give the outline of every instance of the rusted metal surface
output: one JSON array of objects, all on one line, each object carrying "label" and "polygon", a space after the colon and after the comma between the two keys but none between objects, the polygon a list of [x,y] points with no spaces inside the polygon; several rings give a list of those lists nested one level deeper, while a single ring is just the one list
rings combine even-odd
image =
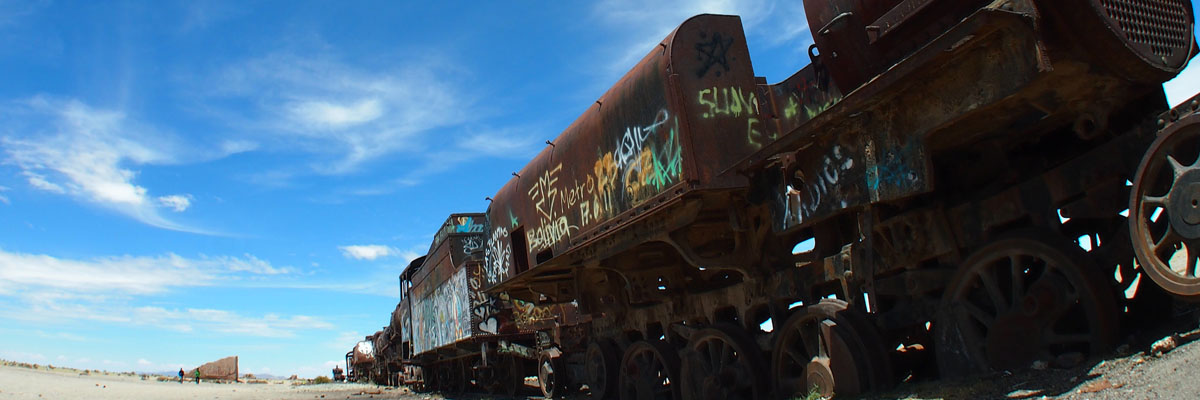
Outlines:
[{"label": "rusted metal surface", "polygon": [[214,361],[206,363],[197,368],[188,371],[184,376],[191,377],[195,376],[196,369],[199,369],[201,379],[215,379],[232,381],[236,381],[239,377],[238,356],[230,356]]},{"label": "rusted metal surface", "polygon": [[689,19],[644,58],[496,194],[487,214],[492,224],[488,239],[486,286],[491,286],[610,234],[624,224],[686,192],[685,182],[704,182],[710,185],[728,185],[714,176],[726,166],[774,138],[774,130],[761,114],[760,100],[738,17],[703,15]]},{"label": "rusted metal surface", "polygon": [[373,337],[376,335],[366,336],[366,340],[361,341],[356,344],[352,351],[352,363],[356,365],[369,365],[375,361],[374,342]]},{"label": "rusted metal surface", "polygon": [[[1017,367],[1049,358],[1061,363],[1103,352],[1118,327],[1113,313],[1120,305],[1138,311],[1136,299],[1114,299],[1109,287],[1127,288],[1144,273],[1133,267],[1130,235],[1154,245],[1164,231],[1191,229],[1189,202],[1165,205],[1162,193],[1190,174],[1200,146],[1191,140],[1194,105],[1164,115],[1160,134],[1151,121],[1167,107],[1159,84],[1192,55],[1191,18],[1169,1],[1070,0],[1088,9],[1063,16],[1063,1],[840,0],[806,2],[818,47],[809,51],[813,62],[777,85],[755,78],[738,17],[701,15],[684,22],[495,194],[486,214],[455,214],[436,233],[428,254],[401,273],[401,300],[376,349],[375,375],[401,373],[404,381],[425,388],[461,390],[469,381],[482,388],[516,388],[522,375],[554,373],[546,394],[585,384],[600,394],[701,393],[748,397],[804,395],[812,384],[829,396],[885,389],[900,377],[928,373],[918,366],[940,364],[965,372]],[[1169,169],[1151,173],[1143,195],[1137,164],[1147,149]],[[1149,221],[1136,211],[1156,207],[1184,223]],[[1178,169],[1154,153],[1160,147],[1187,160]],[[734,361],[706,364],[718,348],[733,349]],[[1128,15],[1130,7],[1160,7],[1154,16]],[[1189,253],[1184,278],[1197,279],[1193,266],[1200,261]],[[1130,226],[1122,213],[1134,179]],[[709,379],[725,375],[756,376],[763,381]],[[1109,61],[1103,46],[1122,46]],[[1189,139],[1158,146],[1177,134]],[[771,354],[770,362],[748,355]]]},{"label": "rusted metal surface", "polygon": [[1200,97],[1195,97],[1159,117],[1159,121],[1163,126],[1141,162],[1132,185],[1129,207],[1129,222],[1135,251],[1140,264],[1154,282],[1170,293],[1188,299],[1200,299],[1200,274],[1197,267],[1200,250],[1194,243],[1200,236],[1200,213],[1197,206],[1200,202]]},{"label": "rusted metal surface", "polygon": [[1197,52],[1193,31],[1193,9],[1187,0],[1064,0],[1040,3],[1042,7],[1050,14],[1064,22],[1079,45],[1093,52],[1101,67],[1108,68],[1129,79],[1146,82],[1161,82],[1177,74]]}]

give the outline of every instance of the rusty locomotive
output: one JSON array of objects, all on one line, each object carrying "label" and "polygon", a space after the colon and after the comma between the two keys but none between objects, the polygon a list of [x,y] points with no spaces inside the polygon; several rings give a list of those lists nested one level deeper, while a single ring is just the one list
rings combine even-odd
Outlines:
[{"label": "rusty locomotive", "polygon": [[815,44],[807,50],[812,62],[777,85],[755,76],[740,20],[737,16],[699,15],[682,23],[493,196],[485,214],[453,214],[436,236],[428,255],[414,261],[401,276],[402,297],[388,328],[375,335],[375,375],[388,382],[442,390],[515,390],[532,374],[548,398],[586,388],[595,398],[789,398],[815,389],[828,396],[885,389],[907,375],[951,376],[1030,366],[1034,362],[1068,366],[1108,350],[1131,322],[1160,317],[1171,300],[1199,300],[1200,189],[1200,97],[1169,109],[1161,84],[1177,74],[1197,52],[1191,4],[1177,0],[805,0],[805,8]]}]

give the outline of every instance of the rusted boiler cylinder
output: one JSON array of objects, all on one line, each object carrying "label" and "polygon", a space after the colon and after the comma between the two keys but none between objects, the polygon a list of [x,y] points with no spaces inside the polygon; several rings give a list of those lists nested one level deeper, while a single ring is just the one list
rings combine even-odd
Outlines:
[{"label": "rusted boiler cylinder", "polygon": [[[812,53],[830,68],[831,77],[843,92],[848,93],[877,75],[942,33],[948,28],[989,2],[976,0],[805,0],[805,9],[816,47]],[[1096,63],[1110,69],[1128,79],[1146,83],[1159,83],[1171,78],[1183,68],[1196,49],[1193,37],[1192,9],[1187,0],[1040,0],[1033,2],[1040,12],[1049,14],[1055,34],[1072,41],[1063,44],[1083,47],[1096,59]]]},{"label": "rusted boiler cylinder", "polygon": [[1170,79],[1180,72],[1197,49],[1193,31],[1194,24],[1192,4],[1187,0],[1043,0],[1037,2],[1040,11],[1048,14],[1059,22],[1058,26],[1068,30],[1065,34],[1090,52],[1098,64],[1131,80],[1146,83],[1160,83]]}]

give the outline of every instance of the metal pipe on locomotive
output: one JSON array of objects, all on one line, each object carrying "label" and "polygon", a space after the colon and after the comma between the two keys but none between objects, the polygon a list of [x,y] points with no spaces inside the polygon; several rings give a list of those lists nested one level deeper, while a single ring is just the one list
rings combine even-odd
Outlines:
[{"label": "metal pipe on locomotive", "polygon": [[[493,196],[486,214],[452,215],[426,257],[405,270],[398,332],[414,346],[402,352],[404,383],[447,388],[516,384],[495,376],[497,362],[537,371],[542,391],[551,398],[586,385],[595,398],[789,398],[815,388],[825,395],[859,393],[891,387],[902,374],[947,376],[1026,367],[1037,361],[1066,367],[1106,351],[1129,322],[1160,317],[1169,297],[1200,299],[1196,267],[1200,242],[1200,101],[1193,99],[1169,111],[1160,84],[1178,73],[1196,53],[1192,11],[1186,2],[1168,0],[960,1],[938,0],[804,1],[816,44],[808,50],[812,63],[777,85],[755,76],[738,16],[700,15],[682,23]],[[543,324],[515,328],[508,337],[487,319],[537,307],[544,310]],[[406,318],[426,318],[449,303],[456,319],[436,334]],[[478,231],[446,233],[458,217],[480,222]],[[453,302],[429,302],[441,292],[453,292]]]}]

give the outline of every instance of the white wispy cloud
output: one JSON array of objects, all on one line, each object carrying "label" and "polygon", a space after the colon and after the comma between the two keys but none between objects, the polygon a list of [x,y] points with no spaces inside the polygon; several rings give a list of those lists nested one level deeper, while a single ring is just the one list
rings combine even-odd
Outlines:
[{"label": "white wispy cloud", "polygon": [[4,152],[3,163],[17,166],[31,188],[56,194],[64,194],[86,203],[97,205],[158,228],[197,233],[211,233],[165,218],[160,212],[161,208],[183,211],[191,204],[181,195],[151,197],[149,189],[136,182],[138,172],[135,167],[178,164],[184,162],[223,157],[221,150],[204,152],[192,150],[169,133],[147,127],[129,118],[121,111],[95,108],[77,100],[40,96],[5,107],[0,121],[7,125],[0,132],[0,147]]},{"label": "white wispy cloud", "polygon": [[348,245],[338,247],[342,252],[345,257],[360,260],[375,260],[379,258],[391,256],[397,254],[398,250],[392,247],[384,245]]},{"label": "white wispy cloud", "polygon": [[754,51],[778,51],[782,47],[798,54],[802,53],[811,40],[808,36],[808,26],[802,2],[778,2],[767,0],[673,0],[650,2],[634,0],[603,0],[594,4],[593,11],[600,28],[612,34],[607,36],[609,42],[601,45],[601,53],[596,57],[605,59],[603,74],[597,77],[605,86],[609,85],[632,67],[674,29],[693,16],[705,13],[739,15],[754,59]]},{"label": "white wispy cloud", "polygon": [[744,28],[749,31],[772,14],[774,3],[763,0],[738,1],[726,0],[673,0],[653,2],[646,2],[635,0],[604,0],[594,4],[593,10],[603,24],[619,34],[609,44],[609,48],[619,52],[608,66],[610,73],[624,73],[651,50],[676,27],[692,16],[705,13],[741,15]]},{"label": "white wispy cloud", "polygon": [[133,310],[137,318],[137,323],[161,327],[184,332],[198,331],[213,332],[245,336],[280,338],[285,337],[294,337],[297,330],[321,330],[334,328],[332,324],[316,317],[301,315],[285,317],[275,314],[267,314],[259,316],[247,316],[233,311],[210,309],[169,309],[158,307],[138,307]]},{"label": "white wispy cloud", "polygon": [[162,196],[158,197],[158,202],[162,205],[171,209],[176,212],[182,212],[188,209],[191,205],[192,195],[170,195],[168,196]]},{"label": "white wispy cloud", "polygon": [[[54,323],[89,321],[152,327],[182,332],[201,332],[260,337],[293,337],[298,330],[331,329],[333,325],[316,316],[272,314],[248,315],[235,311],[199,308],[170,308],[137,304],[140,297],[159,295],[180,289],[201,286],[241,286],[249,278],[293,273],[291,268],[275,266],[252,255],[185,258],[174,254],[151,257],[120,256],[78,260],[0,250],[0,319]],[[12,298],[15,302],[2,301],[4,297]]]},{"label": "white wispy cloud", "polygon": [[0,186],[0,203],[9,204],[11,204],[9,199],[4,195],[2,193],[7,191],[10,190],[9,188],[4,186]]},{"label": "white wispy cloud", "polygon": [[111,295],[144,295],[160,293],[176,288],[210,285],[222,280],[236,279],[238,275],[244,273],[264,275],[291,273],[291,268],[276,267],[247,253],[244,257],[212,257],[186,258],[173,254],[152,257],[140,256],[105,257],[79,260],[59,258],[47,255],[11,252],[0,250],[0,295],[20,293],[42,296],[55,296],[54,291],[65,291],[75,296],[90,294]]},{"label": "white wispy cloud", "polygon": [[324,159],[312,164],[313,172],[323,174],[343,174],[357,171],[362,164],[397,152],[415,152],[425,149],[426,136],[438,129],[464,124],[474,118],[471,99],[450,78],[455,66],[435,60],[407,60],[400,66],[372,69],[353,66],[331,55],[307,55],[280,52],[230,65],[215,76],[217,84],[207,95],[214,99],[225,99],[237,104],[252,103],[254,107],[230,107],[222,118],[241,121],[245,129],[268,133],[264,140],[282,148],[314,154]]}]

